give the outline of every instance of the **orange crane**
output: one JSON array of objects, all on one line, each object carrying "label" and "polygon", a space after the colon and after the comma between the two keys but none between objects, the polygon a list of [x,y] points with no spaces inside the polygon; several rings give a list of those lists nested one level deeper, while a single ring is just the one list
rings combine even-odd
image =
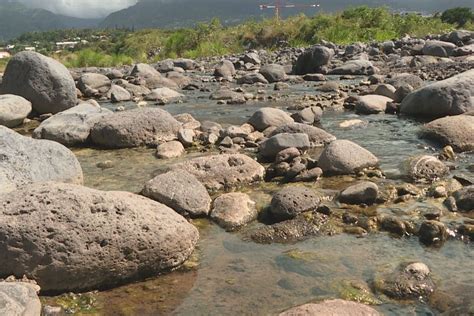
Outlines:
[{"label": "orange crane", "polygon": [[260,10],[269,9],[274,9],[275,11],[275,18],[280,21],[280,13],[283,8],[319,8],[321,4],[294,4],[290,3],[286,4],[281,0],[274,0],[276,1],[272,4],[264,4],[259,6]]}]

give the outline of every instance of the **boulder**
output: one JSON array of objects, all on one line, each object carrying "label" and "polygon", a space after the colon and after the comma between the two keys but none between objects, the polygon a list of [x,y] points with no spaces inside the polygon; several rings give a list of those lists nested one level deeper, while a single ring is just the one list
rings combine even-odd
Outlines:
[{"label": "boulder", "polygon": [[4,95],[0,95],[0,125],[5,126],[11,128],[21,125],[26,117],[29,115],[32,110],[32,106],[30,102],[22,97],[9,94]]},{"label": "boulder", "polygon": [[347,301],[339,299],[333,300],[327,300],[321,303],[312,303],[299,306],[295,307],[284,312],[279,314],[279,316],[341,316],[345,315],[358,316],[377,316],[381,315],[374,309],[364,304],[350,301]]},{"label": "boulder", "polygon": [[378,85],[374,92],[375,96],[376,95],[384,96],[391,99],[394,99],[396,90],[396,88],[389,84],[386,83]]},{"label": "boulder", "polygon": [[457,191],[453,194],[454,199],[455,199],[458,210],[462,212],[470,212],[474,210],[474,185],[471,185]]},{"label": "boulder", "polygon": [[421,135],[424,138],[432,140],[438,143],[443,147],[449,145],[457,152],[474,151],[474,116],[468,115],[458,115],[456,116],[451,116],[438,119],[427,124],[422,128]]},{"label": "boulder", "polygon": [[142,78],[146,79],[147,78],[157,77],[155,76],[161,77],[161,74],[153,67],[147,64],[140,63],[135,65],[134,66],[130,74],[130,76]]},{"label": "boulder", "polygon": [[385,96],[379,95],[365,95],[359,97],[355,105],[355,112],[359,114],[373,114],[384,113],[387,107],[387,103],[393,101],[392,99]]},{"label": "boulder", "polygon": [[276,64],[268,64],[266,65],[261,67],[260,70],[260,74],[262,74],[267,80],[267,81],[271,83],[283,81],[287,80],[287,76],[284,67],[280,65]]},{"label": "boulder", "polygon": [[334,56],[334,52],[332,49],[319,45],[317,45],[305,50],[298,58],[293,68],[293,73],[297,75],[303,75],[311,73],[318,73],[322,71],[322,67],[326,66],[330,63],[333,56]]},{"label": "boulder", "polygon": [[175,140],[182,125],[167,112],[161,109],[155,108],[139,108],[133,110],[116,113],[102,117],[93,127],[91,131],[91,140],[96,145],[108,148],[126,148],[144,146],[156,146],[163,142]]},{"label": "boulder", "polygon": [[372,75],[378,72],[378,70],[369,60],[352,60],[348,61],[342,65],[331,70],[328,74],[337,75]]},{"label": "boulder", "polygon": [[419,229],[418,233],[420,242],[428,246],[434,245],[438,246],[445,242],[448,236],[447,230],[444,224],[438,221],[433,220],[429,220],[422,223]]},{"label": "boulder", "polygon": [[197,66],[196,62],[194,60],[182,58],[177,59],[173,60],[174,66],[177,67],[181,68],[184,70],[194,70]]},{"label": "boulder", "polygon": [[37,140],[23,136],[5,127],[0,126],[0,168],[0,193],[8,192],[24,186],[35,182],[54,181],[79,184],[83,183],[83,175],[81,167],[76,157],[69,149],[58,143],[46,140]]},{"label": "boulder", "polygon": [[250,184],[263,180],[265,168],[253,159],[243,154],[222,154],[197,158],[172,166],[173,170],[179,169],[184,170],[194,175],[199,181],[205,185],[208,190],[217,190],[233,188],[243,185]]},{"label": "boulder", "polygon": [[164,159],[178,158],[184,154],[185,154],[185,151],[184,147],[181,142],[177,141],[172,141],[164,143],[158,145],[156,153],[157,158]]},{"label": "boulder", "polygon": [[354,205],[363,204],[370,205],[374,203],[377,199],[379,190],[378,186],[374,183],[369,181],[365,181],[352,185],[341,192],[339,199],[340,202],[348,204],[356,204]]},{"label": "boulder", "polygon": [[45,139],[52,140],[67,146],[75,146],[84,144],[88,142],[92,127],[103,117],[112,114],[112,112],[99,106],[84,102],[74,107],[62,112],[56,114],[42,122],[33,132],[33,137],[39,139]]},{"label": "boulder", "polygon": [[269,83],[267,79],[260,73],[246,73],[241,77],[237,79],[237,84],[253,84],[258,83],[267,84]]},{"label": "boulder", "polygon": [[0,276],[13,275],[19,277],[25,275],[39,284],[44,292],[56,292],[79,291],[115,286],[128,281],[141,280],[181,265],[192,253],[199,237],[197,229],[176,212],[164,205],[144,197],[126,192],[104,192],[76,185],[49,182],[38,184],[32,184],[13,192],[0,195],[0,250],[3,255],[0,258]]},{"label": "boulder", "polygon": [[174,170],[157,176],[153,179],[146,183],[141,193],[143,195],[163,204],[164,204],[181,214],[193,217],[205,216],[209,214],[211,203],[211,199],[204,185],[193,175],[183,170]]},{"label": "boulder", "polygon": [[291,186],[283,189],[273,195],[271,203],[270,211],[276,220],[281,220],[279,221],[295,218],[298,214],[309,211],[313,211],[317,209],[320,203],[320,198],[316,192],[308,188],[299,186]]},{"label": "boulder", "polygon": [[285,124],[294,122],[293,118],[289,114],[279,109],[266,107],[258,110],[252,115],[248,122],[251,125],[257,130],[262,132],[269,127],[273,126],[278,127]]},{"label": "boulder", "polygon": [[33,109],[40,114],[50,113],[54,114],[72,107],[76,105],[77,98],[76,93],[76,87],[73,79],[67,68],[60,63],[53,59],[34,52],[22,52],[15,55],[9,62],[5,71],[0,89],[0,94],[13,94],[23,97],[32,103]]},{"label": "boulder", "polygon": [[397,74],[394,74],[391,78],[387,78],[384,82],[393,86],[397,89],[401,87],[401,86],[410,85],[412,88],[417,89],[422,87],[424,83],[422,79],[418,76],[413,74],[407,73],[401,73]]},{"label": "boulder", "polygon": [[41,303],[37,293],[39,291],[39,287],[33,284],[21,282],[0,282],[0,315],[11,316],[41,316]]},{"label": "boulder", "polygon": [[184,96],[184,95],[172,89],[165,87],[161,87],[163,88],[157,88],[151,91],[151,93],[146,96],[145,99],[149,101],[155,101],[163,103],[168,103],[175,102],[185,97]]},{"label": "boulder", "polygon": [[86,96],[90,97],[101,92],[105,92],[109,90],[111,85],[111,80],[106,76],[101,74],[95,73],[85,73],[79,78],[77,86],[82,93]]},{"label": "boulder", "polygon": [[271,137],[262,143],[261,143],[259,148],[259,152],[262,157],[266,159],[273,160],[278,153],[285,149],[294,147],[303,152],[310,148],[310,142],[307,134],[301,133],[280,133]]},{"label": "boulder", "polygon": [[433,156],[426,155],[422,155],[409,158],[403,162],[401,168],[404,175],[409,179],[413,181],[427,181],[431,182],[448,174],[450,169],[441,161],[437,158]]},{"label": "boulder", "polygon": [[228,79],[232,79],[236,72],[235,68],[233,64],[233,63],[228,60],[222,60],[216,67],[214,71],[214,76]]},{"label": "boulder", "polygon": [[431,41],[426,41],[422,51],[424,55],[426,55],[438,57],[448,57],[452,55],[454,50],[456,47],[456,45],[452,43],[434,40],[429,40]]},{"label": "boulder", "polygon": [[124,88],[118,85],[113,84],[108,92],[108,97],[112,102],[117,103],[127,101],[131,101],[132,97],[131,93]]},{"label": "boulder", "polygon": [[327,80],[326,76],[324,74],[316,73],[307,73],[309,74],[305,74],[302,78],[306,81],[316,82],[325,81]]},{"label": "boulder", "polygon": [[360,146],[348,140],[335,140],[325,148],[319,159],[318,166],[322,169],[324,173],[333,174],[352,174],[365,168],[376,167],[379,161],[371,152]]},{"label": "boulder", "polygon": [[323,114],[321,107],[317,106],[311,106],[293,114],[292,117],[295,121],[295,122],[300,123],[307,124],[311,125],[320,121]]},{"label": "boulder", "polygon": [[462,47],[458,47],[454,49],[453,54],[455,56],[466,56],[473,55],[474,53],[474,44],[469,44],[471,45],[466,45]]},{"label": "boulder", "polygon": [[186,76],[182,73],[175,71],[171,71],[166,74],[166,79],[168,79],[174,82],[178,87],[178,88],[182,88],[184,87],[192,84],[192,80],[190,77]]},{"label": "boulder", "polygon": [[460,74],[445,80],[430,84],[413,92],[403,99],[400,109],[403,114],[428,117],[439,117],[462,114],[474,110],[474,104],[473,100],[474,92],[474,69]]},{"label": "boulder", "polygon": [[213,201],[213,208],[211,213],[211,217],[218,225],[227,230],[234,230],[245,225],[250,222],[256,219],[258,214],[256,207],[256,203],[250,199],[249,195],[242,193],[227,193],[220,196]]},{"label": "boulder", "polygon": [[254,65],[258,65],[261,64],[261,60],[258,54],[254,52],[251,52],[246,54],[241,58],[244,63],[249,63]]}]

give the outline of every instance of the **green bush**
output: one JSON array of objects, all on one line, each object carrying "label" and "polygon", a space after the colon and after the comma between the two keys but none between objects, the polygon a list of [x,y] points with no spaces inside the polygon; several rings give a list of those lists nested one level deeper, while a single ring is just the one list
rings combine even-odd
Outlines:
[{"label": "green bush", "polygon": [[474,14],[471,9],[472,8],[464,7],[459,7],[450,9],[447,10],[442,13],[441,18],[442,21],[447,23],[456,24],[460,27],[464,27],[468,22],[473,22],[474,20]]}]

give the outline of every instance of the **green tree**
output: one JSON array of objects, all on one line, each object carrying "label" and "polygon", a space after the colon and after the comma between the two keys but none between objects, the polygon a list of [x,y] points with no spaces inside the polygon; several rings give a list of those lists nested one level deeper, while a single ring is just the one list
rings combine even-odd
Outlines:
[{"label": "green tree", "polygon": [[460,27],[461,27],[465,26],[468,22],[473,21],[474,21],[474,14],[471,9],[472,8],[464,7],[459,7],[455,8],[449,9],[445,11],[442,13],[441,18],[442,21],[447,23],[456,24]]}]

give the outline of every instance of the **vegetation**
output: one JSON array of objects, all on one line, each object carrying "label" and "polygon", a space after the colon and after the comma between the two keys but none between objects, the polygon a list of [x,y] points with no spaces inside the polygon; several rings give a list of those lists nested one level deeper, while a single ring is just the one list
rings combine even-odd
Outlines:
[{"label": "vegetation", "polygon": [[455,8],[447,10],[441,15],[441,19],[442,21],[447,23],[456,24],[460,27],[464,27],[468,23],[473,23],[474,21],[474,12],[472,12],[471,8],[465,7],[457,7],[459,8]]},{"label": "vegetation", "polygon": [[[321,13],[311,17],[300,15],[277,21],[273,19],[253,20],[234,26],[223,26],[217,18],[207,23],[199,23],[195,27],[171,30],[161,29],[127,30],[121,29],[103,30],[62,31],[39,33],[29,33],[16,40],[17,43],[33,42],[40,43],[42,49],[53,54],[52,46],[57,41],[74,38],[87,41],[72,49],[55,53],[53,56],[61,60],[71,67],[96,66],[113,66],[139,62],[150,62],[168,58],[184,57],[193,58],[215,56],[242,52],[251,48],[274,49],[283,46],[308,46],[325,40],[340,44],[357,42],[384,41],[401,37],[407,34],[414,36],[424,36],[428,34],[447,32],[456,28],[460,21],[458,15],[447,12],[440,16],[426,17],[416,14],[394,14],[386,7],[372,8],[363,6],[348,9],[342,12],[334,14]],[[471,22],[465,22],[464,27],[473,28]],[[454,13],[465,10],[459,8]],[[448,20],[446,16],[456,16]]]},{"label": "vegetation", "polygon": [[5,59],[0,59],[0,72],[4,72],[4,71],[9,60],[8,58],[3,58]]}]

